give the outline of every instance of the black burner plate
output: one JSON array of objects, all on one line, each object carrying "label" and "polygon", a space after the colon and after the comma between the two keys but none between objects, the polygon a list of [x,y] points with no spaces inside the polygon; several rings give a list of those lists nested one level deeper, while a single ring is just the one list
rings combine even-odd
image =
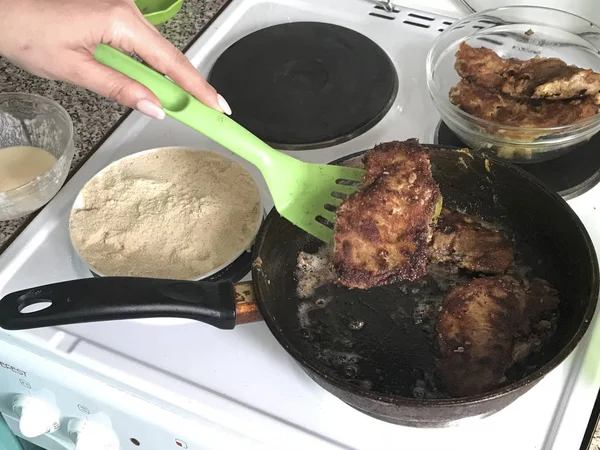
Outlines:
[{"label": "black burner plate", "polygon": [[274,26],[259,30],[241,39],[232,45],[218,58],[209,75],[209,81],[228,102],[233,110],[232,118],[275,148],[287,150],[303,150],[333,146],[352,139],[368,130],[381,120],[394,102],[398,89],[398,77],[392,61],[380,47],[367,37],[352,30],[332,24],[313,22],[293,22]]},{"label": "black burner plate", "polygon": [[[569,153],[554,159],[536,163],[515,164],[539,179],[565,199],[570,199],[585,193],[600,181],[600,134],[596,134],[590,141],[575,146]],[[436,136],[437,144],[460,147],[467,147],[445,123],[441,121]]]}]

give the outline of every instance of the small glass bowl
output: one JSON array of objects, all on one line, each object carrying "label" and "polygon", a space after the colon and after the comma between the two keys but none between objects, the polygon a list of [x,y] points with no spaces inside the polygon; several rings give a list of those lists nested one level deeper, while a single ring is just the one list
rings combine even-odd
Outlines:
[{"label": "small glass bowl", "polygon": [[56,159],[54,165],[36,178],[25,184],[5,192],[0,192],[0,221],[17,219],[25,216],[39,209],[52,199],[64,183],[74,156],[73,125],[68,113],[57,103],[41,96],[25,93],[0,93],[0,149],[9,147],[26,146],[41,148],[52,154]]},{"label": "small glass bowl", "polygon": [[455,69],[455,55],[461,43],[465,42],[473,47],[488,47],[504,58],[530,59],[535,56],[560,58],[568,64],[600,72],[600,28],[580,17],[560,10],[531,6],[509,6],[484,11],[471,15],[455,23],[437,37],[427,57],[426,67],[428,88],[432,99],[444,122],[468,147],[514,162],[537,162],[561,156],[578,144],[588,140],[600,130],[600,114],[565,126],[546,128],[535,128],[500,125],[474,116],[462,110],[449,101],[449,90],[461,80]]}]

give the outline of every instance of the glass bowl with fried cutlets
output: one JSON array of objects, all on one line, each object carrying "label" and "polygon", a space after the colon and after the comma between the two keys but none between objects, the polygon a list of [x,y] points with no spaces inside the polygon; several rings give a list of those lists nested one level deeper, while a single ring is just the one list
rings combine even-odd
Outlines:
[{"label": "glass bowl with fried cutlets", "polygon": [[561,156],[594,136],[600,128],[600,28],[589,21],[575,15],[555,9],[531,6],[511,6],[483,11],[469,16],[455,23],[439,35],[428,54],[426,67],[428,90],[445,124],[471,149],[484,151],[494,156],[520,163],[537,162]]}]

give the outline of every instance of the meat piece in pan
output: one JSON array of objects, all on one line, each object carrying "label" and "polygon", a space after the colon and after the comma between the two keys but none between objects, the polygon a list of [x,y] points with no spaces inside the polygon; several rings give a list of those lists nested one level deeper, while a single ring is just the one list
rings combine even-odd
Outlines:
[{"label": "meat piece in pan", "polygon": [[455,70],[462,78],[489,90],[522,99],[534,99],[565,100],[588,96],[593,97],[600,92],[600,74],[594,72],[590,69],[583,69],[566,63],[558,58],[545,58],[537,56],[528,60],[522,60],[514,58],[503,59],[491,49],[483,47],[477,48],[472,47],[462,41],[456,54]]},{"label": "meat piece in pan", "polygon": [[559,299],[557,291],[546,281],[539,279],[528,280],[521,277],[505,275],[476,279],[451,291],[445,299],[437,326],[439,348],[441,352],[440,373],[449,394],[456,396],[463,396],[481,394],[499,386],[506,381],[506,370],[538,348],[548,339],[552,331],[552,319],[556,318]]},{"label": "meat piece in pan", "polygon": [[514,247],[511,241],[499,232],[488,229],[468,216],[454,211],[443,208],[439,217],[428,250],[428,256],[430,260],[452,263],[462,268],[486,274],[503,274],[514,261]]},{"label": "meat piece in pan", "polygon": [[432,233],[432,221],[436,212],[441,206],[441,192],[432,175],[427,151],[415,138],[403,142],[395,141],[377,145],[374,149],[366,153],[363,159],[366,171],[361,189],[350,196],[338,207],[334,232],[333,269],[339,283],[351,288],[367,289],[374,286],[388,284],[404,280],[413,281],[425,275],[427,260],[427,245]]}]

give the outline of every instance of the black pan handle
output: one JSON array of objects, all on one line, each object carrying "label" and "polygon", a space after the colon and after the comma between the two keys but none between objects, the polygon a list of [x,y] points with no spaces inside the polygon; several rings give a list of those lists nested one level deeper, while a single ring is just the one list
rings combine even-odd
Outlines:
[{"label": "black pan handle", "polygon": [[[199,282],[127,277],[101,277],[80,279],[47,285],[11,293],[0,300],[0,327],[10,330],[26,329],[80,323],[114,320],[165,317],[173,317],[197,320],[222,329],[233,329],[236,321],[236,310],[234,288],[231,282]],[[27,308],[35,309],[32,305],[40,305],[51,301],[50,307],[33,312],[27,312]]]}]

